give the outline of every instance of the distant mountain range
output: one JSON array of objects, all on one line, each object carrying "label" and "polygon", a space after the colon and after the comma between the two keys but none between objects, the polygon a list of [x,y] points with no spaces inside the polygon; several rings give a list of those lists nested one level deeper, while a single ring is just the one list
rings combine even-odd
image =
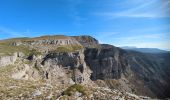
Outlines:
[{"label": "distant mountain range", "polygon": [[159,49],[157,48],[139,48],[132,46],[122,46],[124,47],[120,47],[123,49],[136,51],[144,53],[165,53],[169,51]]}]

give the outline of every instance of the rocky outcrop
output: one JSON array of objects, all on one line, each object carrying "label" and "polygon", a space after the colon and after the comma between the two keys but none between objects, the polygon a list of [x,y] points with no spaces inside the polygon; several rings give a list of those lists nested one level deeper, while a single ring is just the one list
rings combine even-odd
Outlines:
[{"label": "rocky outcrop", "polygon": [[39,40],[29,41],[25,41],[24,45],[28,45],[26,44],[33,45],[79,45],[79,43],[75,40],[71,38],[67,38],[69,39],[63,39],[49,40]]},{"label": "rocky outcrop", "polygon": [[[86,65],[86,62],[84,60],[84,50],[81,50],[77,52],[53,53],[47,54],[44,58],[41,64],[42,64],[42,68],[44,73],[44,77],[49,80],[59,82],[65,84],[63,83],[69,84],[71,81],[71,83],[75,82],[76,83],[84,83],[84,84],[89,82],[90,80],[91,71],[89,69]],[[39,67],[41,66],[36,66]]]},{"label": "rocky outcrop", "polygon": [[79,45],[79,41],[78,43],[74,38],[66,36],[41,36],[43,37],[31,38],[17,39],[15,39],[12,43],[13,46],[24,45]]},{"label": "rocky outcrop", "polygon": [[13,63],[17,60],[18,54],[16,53],[12,54],[14,55],[10,55],[0,56],[0,67],[5,66],[12,64],[15,64]]},{"label": "rocky outcrop", "polygon": [[[44,79],[51,83],[60,84],[73,84],[78,83],[83,84],[87,84],[92,81],[90,79],[91,71],[87,65],[86,64],[84,56],[84,51],[83,49],[75,52],[63,52],[49,53],[43,56],[37,55],[28,55],[30,56],[26,58],[28,59],[22,58],[17,58],[21,61],[15,66],[18,66],[17,71],[16,69],[12,75],[12,78],[17,79],[31,80],[35,80]],[[28,64],[23,64],[27,62]],[[19,64],[20,63],[22,64]]]},{"label": "rocky outcrop", "polygon": [[41,79],[42,79],[41,73],[40,75],[38,70],[35,70],[35,66],[28,64],[23,64],[22,62],[18,62],[18,64],[16,64],[17,68],[18,69],[13,70],[13,73],[11,75],[12,78],[18,80],[26,80],[37,81]]},{"label": "rocky outcrop", "polygon": [[74,36],[75,39],[85,47],[95,47],[99,45],[98,39],[97,41],[95,38],[94,38],[90,36]]}]

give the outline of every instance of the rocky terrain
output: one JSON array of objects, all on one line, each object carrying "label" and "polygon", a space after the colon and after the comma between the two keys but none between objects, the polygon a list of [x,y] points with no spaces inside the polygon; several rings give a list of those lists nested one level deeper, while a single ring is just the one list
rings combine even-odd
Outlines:
[{"label": "rocky terrain", "polygon": [[0,99],[4,100],[8,99],[17,100],[33,99],[62,100],[83,100],[81,99],[90,100],[99,100],[136,100],[156,98],[170,98],[170,80],[169,76],[170,66],[169,60],[170,56],[170,52],[158,54],[147,54],[134,51],[125,50],[111,45],[105,44],[100,44],[95,38],[88,36],[71,36],[73,37],[59,35],[61,36],[45,36],[33,38],[16,38],[4,40],[0,40]]}]

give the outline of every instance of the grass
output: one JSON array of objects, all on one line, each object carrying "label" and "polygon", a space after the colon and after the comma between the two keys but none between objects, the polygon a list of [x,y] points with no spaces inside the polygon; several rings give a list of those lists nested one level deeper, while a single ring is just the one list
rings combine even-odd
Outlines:
[{"label": "grass", "polygon": [[38,81],[39,82],[34,81],[24,80],[18,80],[11,78],[11,75],[14,71],[15,70],[18,68],[17,65],[7,65],[9,66],[1,67],[0,68],[0,73],[1,71],[0,76],[0,98],[6,100],[4,99],[11,98],[18,98],[21,93],[23,98],[23,95],[25,99],[26,98],[31,94],[28,93],[31,93],[37,89],[38,88],[42,86],[44,82]]},{"label": "grass", "polygon": [[[0,84],[4,86],[0,86],[0,98],[5,98],[5,99],[9,97],[10,97],[14,98],[19,96],[21,94],[24,96],[29,95],[29,93],[31,93],[37,89],[37,88],[41,87],[41,84],[37,82],[31,81],[21,80],[17,80],[10,78],[6,78],[8,77],[1,79],[0,82],[1,82]],[[13,88],[10,88],[11,87]]]},{"label": "grass", "polygon": [[82,85],[78,84],[75,84],[71,86],[66,89],[63,93],[63,95],[67,95],[70,96],[76,92],[79,92],[83,94],[84,95],[86,95],[86,90]]},{"label": "grass", "polygon": [[42,53],[37,51],[38,50],[33,49],[31,50],[29,50],[28,54],[31,55],[36,55],[34,56],[42,55]]},{"label": "grass", "polygon": [[[8,75],[17,67],[13,65],[7,65],[9,66],[1,67],[0,68],[0,76],[4,76],[5,78],[5,75]],[[2,78],[3,77],[0,78],[1,80]]]},{"label": "grass", "polygon": [[22,51],[27,52],[27,49],[25,47],[19,46],[12,46],[8,43],[0,43],[0,55],[11,55],[15,52],[18,51]]},{"label": "grass", "polygon": [[34,49],[29,49],[29,47],[23,45],[17,46],[13,46],[12,47],[11,42],[7,41],[8,42],[0,42],[0,56],[7,55],[13,55],[13,53],[17,52],[21,52],[25,54],[26,56],[34,54],[35,55],[41,55],[41,53]]}]

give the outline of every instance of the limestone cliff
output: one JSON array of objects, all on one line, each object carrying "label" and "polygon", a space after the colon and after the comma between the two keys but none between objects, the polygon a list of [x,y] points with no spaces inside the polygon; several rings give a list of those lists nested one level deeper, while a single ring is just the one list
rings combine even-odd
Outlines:
[{"label": "limestone cliff", "polygon": [[43,59],[42,63],[41,63],[43,68],[45,72],[45,78],[50,80],[55,81],[55,80],[59,82],[68,83],[68,85],[71,80],[71,82],[80,83],[88,83],[89,80],[90,82],[90,78],[89,78],[91,74],[90,69],[86,66],[86,62],[84,60],[84,50],[81,50],[76,52],[60,53],[51,53],[46,55]]}]

